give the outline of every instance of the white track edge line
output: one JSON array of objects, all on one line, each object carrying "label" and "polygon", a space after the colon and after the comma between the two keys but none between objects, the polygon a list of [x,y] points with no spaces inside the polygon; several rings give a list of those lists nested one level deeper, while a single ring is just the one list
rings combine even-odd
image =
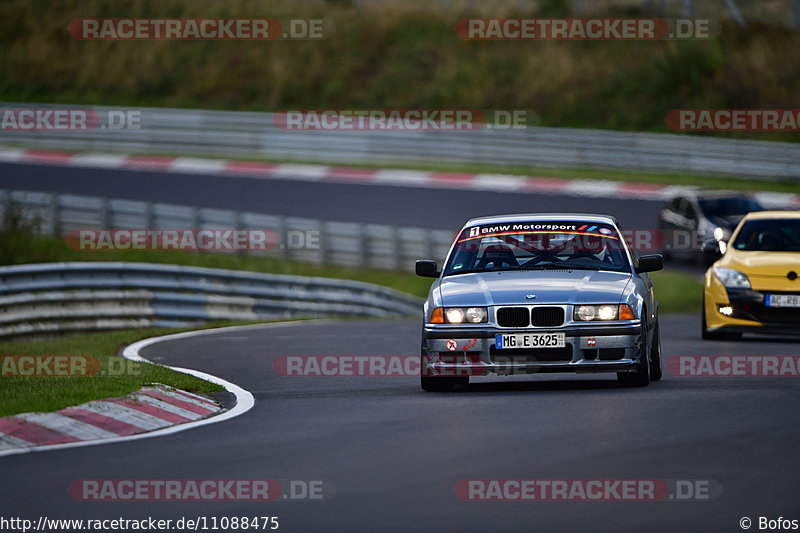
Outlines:
[{"label": "white track edge line", "polygon": [[221,386],[236,396],[236,404],[233,408],[209,417],[139,434],[103,439],[11,449],[0,451],[0,457],[25,453],[125,442],[168,435],[210,424],[221,422],[241,415],[253,408],[255,402],[253,395],[248,391],[219,377],[196,370],[170,366],[152,362],[142,357],[139,352],[145,347],[161,342],[217,333],[244,330],[305,325],[310,322],[323,323],[332,321],[327,319],[318,320],[299,320],[237,326],[219,327],[159,336],[143,339],[127,346],[122,351],[122,356],[126,359],[134,361],[155,364],[208,381]]}]

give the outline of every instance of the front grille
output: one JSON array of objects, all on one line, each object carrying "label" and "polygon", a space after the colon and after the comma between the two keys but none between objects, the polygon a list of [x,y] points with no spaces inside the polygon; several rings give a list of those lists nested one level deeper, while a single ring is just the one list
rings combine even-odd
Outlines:
[{"label": "front grille", "polygon": [[479,364],[481,361],[481,351],[468,351],[466,352],[440,352],[437,354],[441,363],[451,364],[466,363]]},{"label": "front grille", "polygon": [[[764,292],[746,290],[742,291],[728,290],[729,297],[733,308],[733,313],[732,318],[739,318],[749,320],[754,320],[765,324],[786,325],[795,325],[800,324],[800,308],[781,307],[768,307],[764,305]],[[770,291],[773,294],[798,294],[796,293]]]},{"label": "front grille", "polygon": [[625,348],[606,348],[604,349],[587,349],[583,350],[583,356],[584,360],[591,361],[601,360],[602,361],[609,361],[623,359],[625,355]]},{"label": "front grille", "polygon": [[498,349],[494,346],[490,346],[490,355],[492,362],[500,364],[525,363],[538,362],[568,362],[572,360],[572,348],[570,344],[562,348],[509,349],[504,350]]},{"label": "front grille", "polygon": [[497,309],[497,322],[500,327],[528,327],[530,324],[530,314],[527,308],[523,307],[506,307]]},{"label": "front grille", "polygon": [[604,349],[599,349],[599,359],[605,361],[618,360],[624,358],[625,354],[625,348],[608,348]]},{"label": "front grille", "polygon": [[779,324],[796,325],[800,324],[800,310],[789,308],[765,308],[767,307],[750,312],[757,321],[767,324]]},{"label": "front grille", "polygon": [[564,322],[564,309],[560,307],[534,307],[531,312],[531,322],[533,326],[551,327],[556,326],[561,326]]}]

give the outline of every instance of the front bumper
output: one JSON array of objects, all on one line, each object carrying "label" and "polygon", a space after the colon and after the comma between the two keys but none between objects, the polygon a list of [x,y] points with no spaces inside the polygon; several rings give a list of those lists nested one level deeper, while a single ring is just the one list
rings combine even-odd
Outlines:
[{"label": "front bumper", "polygon": [[[572,373],[597,373],[634,371],[638,368],[643,336],[641,324],[627,324],[616,326],[590,326],[534,329],[480,328],[424,327],[422,339],[423,375],[432,376],[469,376],[508,375],[561,372]],[[498,349],[495,345],[496,334],[541,333],[565,332],[565,348]]]},{"label": "front bumper", "polygon": [[[794,292],[774,291],[763,291],[748,289],[729,289],[713,287],[706,288],[705,303],[705,309],[708,330],[741,333],[747,332],[767,334],[790,335],[800,334],[800,308],[787,308],[766,307],[765,302],[765,294],[798,294]],[[720,307],[730,307],[730,314],[726,315],[720,312]]]}]

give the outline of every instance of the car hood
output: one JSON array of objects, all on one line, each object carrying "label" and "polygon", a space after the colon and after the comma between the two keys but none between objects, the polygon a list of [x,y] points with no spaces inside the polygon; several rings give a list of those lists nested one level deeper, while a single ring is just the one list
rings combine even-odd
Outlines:
[{"label": "car hood", "polygon": [[[561,304],[618,303],[621,299],[624,289],[631,279],[631,274],[605,271],[571,270],[561,271],[531,271],[517,272],[511,271],[489,272],[447,276],[439,283],[443,306],[480,306],[534,304]],[[529,294],[534,294],[536,299],[526,299]]]},{"label": "car hood", "polygon": [[749,276],[784,277],[792,270],[800,275],[800,253],[792,252],[748,251],[740,251],[731,248],[718,265],[737,270]]}]

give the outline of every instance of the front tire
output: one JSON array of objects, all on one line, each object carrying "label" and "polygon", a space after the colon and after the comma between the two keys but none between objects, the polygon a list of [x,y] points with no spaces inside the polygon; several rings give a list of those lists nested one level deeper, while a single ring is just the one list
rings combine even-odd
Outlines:
[{"label": "front tire", "polygon": [[650,381],[659,381],[662,377],[663,373],[662,364],[662,357],[660,339],[659,326],[658,319],[656,319],[656,323],[653,341],[650,350]]}]

